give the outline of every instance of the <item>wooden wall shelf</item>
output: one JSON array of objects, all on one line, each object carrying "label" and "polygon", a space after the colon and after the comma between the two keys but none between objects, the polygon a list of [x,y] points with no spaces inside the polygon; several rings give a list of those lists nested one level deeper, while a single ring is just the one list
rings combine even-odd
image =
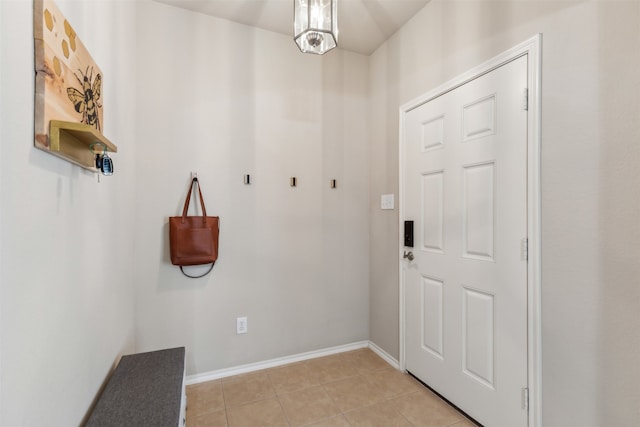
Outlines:
[{"label": "wooden wall shelf", "polygon": [[102,146],[97,144],[90,150],[91,143],[103,143],[108,152],[117,152],[117,146],[112,143],[99,131],[91,125],[80,123],[55,120],[51,120],[49,132],[49,152],[67,160],[90,171],[97,172],[95,165],[95,154],[103,152]]}]

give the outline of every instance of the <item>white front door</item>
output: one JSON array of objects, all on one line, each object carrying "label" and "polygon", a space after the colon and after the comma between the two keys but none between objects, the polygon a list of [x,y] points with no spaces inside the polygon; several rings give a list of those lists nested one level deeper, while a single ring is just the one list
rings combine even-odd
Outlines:
[{"label": "white front door", "polygon": [[404,263],[405,305],[405,357],[406,369],[482,424],[489,427],[518,427],[527,425],[528,414],[522,399],[527,387],[527,113],[525,104],[527,83],[527,54],[407,112],[403,124],[403,201],[404,220],[414,220],[414,248],[404,247],[413,252],[415,259]]}]

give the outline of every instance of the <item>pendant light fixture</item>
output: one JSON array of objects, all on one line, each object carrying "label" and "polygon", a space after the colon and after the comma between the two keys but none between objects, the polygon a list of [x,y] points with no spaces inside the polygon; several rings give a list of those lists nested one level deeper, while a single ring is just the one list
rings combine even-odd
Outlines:
[{"label": "pendant light fixture", "polygon": [[337,0],[294,0],[294,40],[299,48],[304,53],[323,54],[337,46],[338,33],[337,20]]}]

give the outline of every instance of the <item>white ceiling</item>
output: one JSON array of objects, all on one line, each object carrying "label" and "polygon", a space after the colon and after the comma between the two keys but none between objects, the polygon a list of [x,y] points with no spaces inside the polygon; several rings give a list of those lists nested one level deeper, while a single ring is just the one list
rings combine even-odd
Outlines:
[{"label": "white ceiling", "polygon": [[[340,48],[363,54],[369,55],[431,0],[338,0],[338,15],[339,37],[338,44]],[[293,30],[293,0],[154,0],[163,3],[279,33],[292,36]]]}]

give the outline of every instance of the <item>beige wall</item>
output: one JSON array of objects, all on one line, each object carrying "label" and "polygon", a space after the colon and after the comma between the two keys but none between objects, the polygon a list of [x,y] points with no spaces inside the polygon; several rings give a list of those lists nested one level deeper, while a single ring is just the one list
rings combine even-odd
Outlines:
[{"label": "beige wall", "polygon": [[103,71],[104,132],[121,150],[114,157],[116,174],[98,183],[95,175],[33,147],[34,76],[33,49],[33,2],[4,0],[0,2],[1,89],[0,172],[0,271],[1,307],[0,426],[78,426],[120,354],[134,352],[133,279],[133,201],[135,182],[134,102],[135,84],[135,9],[125,2],[56,2]]},{"label": "beige wall", "polygon": [[[136,346],[139,351],[182,345],[187,348],[188,374],[198,374],[368,339],[368,230],[368,149],[367,130],[368,57],[337,50],[326,56],[301,55],[290,37],[252,28],[153,2],[139,2],[138,23],[137,91],[136,148],[139,155],[136,171]],[[169,262],[167,218],[180,212],[192,171],[196,171],[202,184],[208,213],[221,217],[220,256],[211,274],[199,280],[187,279]],[[235,335],[237,316],[248,316],[248,335]],[[288,186],[290,176],[297,176],[300,185],[295,190]],[[253,176],[252,186],[243,185],[244,173]],[[329,179],[337,179],[338,189],[330,190]]]},{"label": "beige wall", "polygon": [[392,355],[398,356],[397,212],[379,211],[379,194],[398,191],[398,110],[399,106],[538,33],[543,33],[542,64],[542,233],[543,421],[545,426],[623,426],[640,424],[640,337],[640,285],[640,245],[640,174],[636,173],[640,160],[640,77],[640,2],[448,1],[433,1],[371,56],[371,247],[370,338]]}]

